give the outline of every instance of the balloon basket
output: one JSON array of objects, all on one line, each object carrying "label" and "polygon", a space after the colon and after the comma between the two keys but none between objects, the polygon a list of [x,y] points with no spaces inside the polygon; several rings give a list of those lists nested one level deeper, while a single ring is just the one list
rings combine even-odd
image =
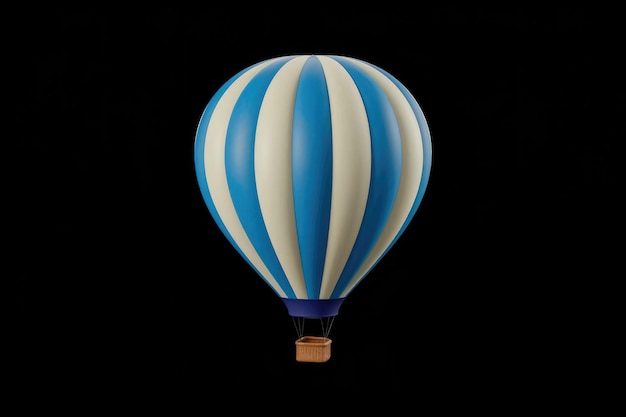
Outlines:
[{"label": "balloon basket", "polygon": [[330,359],[331,347],[331,339],[323,337],[308,336],[304,336],[295,341],[296,349],[296,361],[301,362],[313,362],[320,363],[328,361]]}]

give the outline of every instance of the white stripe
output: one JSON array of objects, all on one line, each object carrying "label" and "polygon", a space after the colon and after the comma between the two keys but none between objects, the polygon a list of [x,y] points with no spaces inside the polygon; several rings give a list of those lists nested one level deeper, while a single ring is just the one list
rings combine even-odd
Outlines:
[{"label": "white stripe", "polygon": [[369,126],[364,104],[357,88],[347,71],[333,59],[319,55],[327,82],[331,110],[332,134],[333,169],[331,210],[326,260],[323,274],[320,299],[330,298],[332,292],[352,250],[359,231],[367,202],[371,171],[371,150]]},{"label": "white stripe", "polygon": [[282,297],[286,296],[255,250],[241,224],[232,201],[227,182],[224,157],[226,136],[231,114],[235,104],[243,89],[254,76],[274,60],[270,60],[252,68],[243,74],[226,90],[216,106],[207,127],[204,153],[205,167],[205,173],[210,194],[220,218],[238,246],[272,288]]},{"label": "white stripe", "polygon": [[297,298],[307,298],[306,288],[300,255],[295,218],[292,182],[292,131],[296,92],[300,73],[308,55],[292,59],[278,71],[267,90],[260,110],[257,127],[255,145],[255,172],[258,197],[265,225],[276,254]]},{"label": "white stripe", "polygon": [[400,131],[402,147],[402,168],[398,193],[388,220],[380,236],[373,249],[342,295],[343,298],[351,291],[379,258],[391,243],[401,228],[410,212],[416,197],[421,180],[423,167],[423,158],[422,135],[415,115],[409,103],[395,84],[382,73],[373,67],[355,59],[349,59],[367,72],[383,90],[391,104],[398,121]]}]

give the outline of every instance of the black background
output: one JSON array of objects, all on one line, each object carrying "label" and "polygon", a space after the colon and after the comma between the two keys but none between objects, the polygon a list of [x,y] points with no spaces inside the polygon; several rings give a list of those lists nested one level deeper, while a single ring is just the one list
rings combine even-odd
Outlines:
[{"label": "black background", "polygon": [[[138,405],[193,404],[204,413],[224,403],[233,409],[261,406],[264,397],[281,409],[322,411],[352,403],[420,408],[520,408],[555,395],[564,380],[577,380],[582,365],[577,360],[583,329],[592,330],[591,305],[600,297],[592,285],[607,275],[620,238],[613,219],[621,190],[617,185],[618,142],[624,137],[624,126],[610,122],[620,117],[625,98],[618,68],[618,20],[612,12],[569,7],[553,8],[448,6],[442,5],[364,8],[343,13],[308,10],[240,10],[151,6],[145,9],[24,10],[7,15],[9,115],[16,126],[17,151],[5,154],[7,164],[18,160],[17,168],[6,176],[16,194],[6,205],[16,210],[8,217],[10,277],[16,288],[8,315],[15,354],[7,359],[18,370],[12,387],[25,396],[23,406],[45,401],[67,406],[85,398],[96,408],[127,399]],[[433,165],[427,193],[412,223],[391,251],[345,301],[331,331],[333,357],[324,365],[295,362],[296,332],[283,304],[229,245],[212,220],[200,196],[193,165],[193,136],[203,108],[221,85],[240,70],[267,58],[296,53],[339,54],[360,58],[386,69],[409,89],[421,105],[432,131]]]}]

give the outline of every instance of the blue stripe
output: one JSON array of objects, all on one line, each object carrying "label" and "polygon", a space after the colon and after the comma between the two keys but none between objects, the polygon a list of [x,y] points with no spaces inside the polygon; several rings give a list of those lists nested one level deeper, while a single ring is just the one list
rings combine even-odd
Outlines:
[{"label": "blue stripe", "polygon": [[372,64],[361,61],[376,69],[382,73],[397,86],[411,107],[418,123],[422,139],[421,140],[423,155],[423,164],[420,182],[416,196],[411,209],[403,224],[394,238],[378,259],[373,263],[365,274],[369,273],[388,252],[393,247],[410,223],[422,201],[428,183],[432,165],[432,142],[428,125],[423,112],[421,108],[414,97],[404,85],[392,75],[383,69]]},{"label": "blue stripe", "polygon": [[205,108],[202,115],[197,129],[194,146],[194,153],[195,169],[199,187],[202,195],[209,209],[211,214],[220,225],[220,229],[229,237],[229,234],[219,218],[210,194],[206,176],[205,175],[205,168],[204,151],[206,139],[206,133],[215,108],[225,92],[241,75],[253,67],[260,64],[256,64],[251,67],[244,69],[231,78],[224,84],[220,88],[213,96]]},{"label": "blue stripe", "polygon": [[[210,193],[207,180],[205,173],[205,161],[204,157],[206,138],[206,132],[216,106],[225,92],[241,75],[259,64],[255,64],[239,72],[225,83],[214,95],[206,107],[201,117],[196,134],[194,146],[194,157],[196,174],[201,194],[210,213],[218,227],[230,243],[237,251],[242,258],[246,260],[259,276],[265,280],[260,272],[246,256],[233,238],[224,224],[218,213]],[[276,290],[276,294],[280,295]]]},{"label": "blue stripe", "polygon": [[313,55],[306,62],[302,70],[296,95],[293,123],[293,190],[295,215],[300,253],[308,298],[312,299],[319,298],[327,244],[330,215],[332,176],[332,142],[330,105],[324,73],[319,59]]},{"label": "blue stripe", "polygon": [[274,250],[265,226],[257,194],[254,166],[254,149],[256,126],[261,105],[266,91],[275,74],[289,58],[285,58],[269,65],[253,77],[241,93],[233,109],[226,136],[225,155],[225,163],[227,180],[232,200],[242,225],[252,244],[274,278],[289,298],[295,297],[295,293],[291,287]]},{"label": "blue stripe", "polygon": [[350,75],[358,88],[365,106],[369,124],[372,157],[371,178],[369,192],[365,211],[360,230],[349,258],[330,298],[337,298],[341,295],[373,248],[386,224],[393,207],[400,181],[402,162],[402,151],[400,131],[394,111],[382,88],[378,85],[372,77],[352,62],[342,59],[338,59]]},{"label": "blue stripe", "polygon": [[238,75],[230,80],[220,88],[207,105],[202,115],[197,129],[194,146],[194,153],[195,169],[199,187],[204,200],[207,205],[212,216],[219,221],[221,230],[227,234],[226,230],[223,224],[219,219],[217,212],[209,191],[207,179],[205,175],[205,168],[204,151],[208,126],[210,119],[215,108],[225,91],[234,81]]},{"label": "blue stripe", "polygon": [[432,165],[432,142],[429,128],[424,113],[414,97],[404,85],[392,75],[383,69],[371,64],[370,65],[381,72],[397,86],[404,96],[411,107],[416,118],[422,137],[423,165],[419,188],[415,199],[409,214],[403,225],[389,247],[390,248],[404,231],[414,216],[424,196],[429,179]]}]

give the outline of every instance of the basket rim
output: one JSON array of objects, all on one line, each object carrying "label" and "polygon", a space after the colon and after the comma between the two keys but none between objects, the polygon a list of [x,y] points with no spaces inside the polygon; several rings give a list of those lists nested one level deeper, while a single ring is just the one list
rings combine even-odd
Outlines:
[{"label": "basket rim", "polygon": [[311,336],[304,336],[295,341],[297,345],[320,346],[324,346],[328,345],[333,341],[330,339],[325,337]]}]

